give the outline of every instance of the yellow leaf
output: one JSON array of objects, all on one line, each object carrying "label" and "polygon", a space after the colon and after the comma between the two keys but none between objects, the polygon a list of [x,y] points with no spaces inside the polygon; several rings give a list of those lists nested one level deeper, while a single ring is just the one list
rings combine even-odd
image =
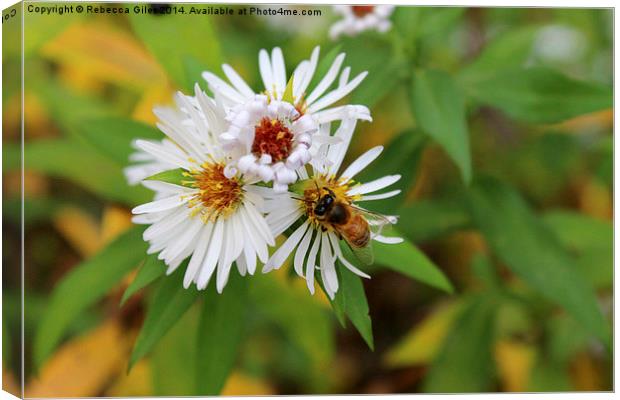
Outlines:
[{"label": "yellow leaf", "polygon": [[55,38],[44,45],[41,50],[44,56],[62,65],[70,65],[74,68],[79,69],[104,82],[108,82],[134,88],[145,88],[160,84],[166,81],[166,76],[160,66],[130,34],[109,25],[91,22],[80,22],[70,26]]},{"label": "yellow leaf", "polygon": [[592,391],[611,390],[609,388],[604,387],[602,377],[605,376],[605,372],[597,362],[588,354],[584,352],[581,352],[571,361],[570,370],[573,383],[576,391]]},{"label": "yellow leaf", "polygon": [[26,397],[94,397],[99,395],[111,379],[123,371],[126,365],[127,349],[128,342],[118,321],[110,320],[97,328],[63,345],[42,368],[38,377],[33,379],[26,387]]},{"label": "yellow leaf", "polygon": [[612,219],[613,211],[612,194],[606,185],[595,179],[585,178],[580,184],[578,196],[579,198],[579,208],[586,214],[601,219],[608,220]]},{"label": "yellow leaf", "polygon": [[126,208],[115,206],[107,206],[104,210],[101,223],[101,241],[103,245],[112,240],[132,226],[131,219],[131,213]]},{"label": "yellow leaf", "polygon": [[64,64],[59,69],[58,76],[67,86],[74,89],[78,92],[89,93],[101,93],[105,87],[105,82],[97,77],[88,70],[76,65]]},{"label": "yellow leaf", "polygon": [[245,395],[260,396],[276,395],[275,389],[268,383],[262,380],[248,376],[238,371],[234,371],[229,377],[221,393],[222,396],[243,396]]},{"label": "yellow leaf", "polygon": [[152,379],[151,371],[149,362],[145,359],[143,359],[135,364],[128,374],[121,373],[117,381],[112,384],[110,388],[106,391],[105,395],[109,397],[125,397],[148,396],[153,394]]},{"label": "yellow leaf", "polygon": [[433,360],[451,327],[457,314],[461,307],[461,303],[455,301],[439,305],[432,313],[421,322],[413,327],[411,331],[392,349],[387,353],[384,359],[384,363],[390,367],[399,367],[422,364],[428,364]]},{"label": "yellow leaf", "polygon": [[527,390],[531,372],[536,358],[536,349],[531,345],[510,339],[502,339],[495,344],[494,353],[500,380],[505,391],[512,392],[522,392]]},{"label": "yellow leaf", "polygon": [[2,371],[2,390],[7,392],[17,397],[21,397],[21,391],[19,385],[14,376],[4,365]]},{"label": "yellow leaf", "polygon": [[588,134],[594,131],[608,131],[611,133],[613,130],[613,108],[604,110],[578,116],[558,124],[552,125],[551,124],[550,129],[555,131],[576,134]]},{"label": "yellow leaf", "polygon": [[171,102],[173,90],[168,84],[162,84],[151,87],[143,92],[142,96],[135,108],[132,114],[132,118],[138,121],[151,125],[155,125],[158,119],[153,112],[153,107],[168,104]]},{"label": "yellow leaf", "polygon": [[54,225],[60,233],[79,253],[85,257],[89,256],[97,252],[101,246],[101,242],[99,232],[99,227],[96,221],[92,217],[82,210],[75,207],[69,206],[61,209],[54,215],[53,220]]}]

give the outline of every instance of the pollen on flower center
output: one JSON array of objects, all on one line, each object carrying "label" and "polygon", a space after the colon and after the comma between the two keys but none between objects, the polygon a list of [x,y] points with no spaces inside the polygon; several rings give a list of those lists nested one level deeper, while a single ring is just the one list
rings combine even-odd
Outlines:
[{"label": "pollen on flower center", "polygon": [[374,10],[374,6],[368,5],[359,5],[355,6],[351,6],[352,10],[353,13],[358,17],[363,17],[373,12]]},{"label": "pollen on flower center", "polygon": [[226,217],[235,210],[243,195],[242,185],[237,178],[228,179],[224,174],[224,164],[206,162],[202,164],[200,169],[185,173],[189,180],[182,183],[199,190],[193,196],[188,205],[196,214],[200,214],[204,221],[213,220],[220,216]]},{"label": "pollen on flower center", "polygon": [[292,151],[294,135],[286,125],[281,120],[264,117],[260,121],[255,127],[255,134],[251,149],[252,153],[258,157],[264,154],[268,154],[272,158],[272,162],[277,162],[286,159]]}]

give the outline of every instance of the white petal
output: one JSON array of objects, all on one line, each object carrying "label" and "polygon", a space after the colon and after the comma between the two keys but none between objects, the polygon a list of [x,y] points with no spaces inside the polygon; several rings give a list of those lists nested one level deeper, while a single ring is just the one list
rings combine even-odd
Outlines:
[{"label": "white petal", "polygon": [[192,246],[196,245],[197,240],[197,235],[204,224],[201,219],[194,217],[190,222],[187,228],[183,233],[176,238],[174,244],[166,249],[166,257],[163,259],[169,264],[180,255],[181,255],[188,246]]},{"label": "white petal", "polygon": [[211,72],[206,71],[202,73],[202,77],[206,80],[210,88],[213,92],[218,94],[235,103],[243,103],[246,99],[243,95],[234,88]]},{"label": "white petal", "polygon": [[259,53],[259,68],[261,77],[266,90],[271,93],[274,87],[274,80],[271,63],[267,51],[262,48]]},{"label": "white petal", "polygon": [[229,222],[232,226],[233,234],[233,242],[232,253],[228,256],[231,262],[237,259],[241,254],[243,250],[243,229],[240,214],[234,212],[229,218]]},{"label": "white petal", "polygon": [[374,195],[366,195],[361,197],[361,199],[357,200],[359,202],[364,201],[379,200],[393,197],[401,193],[401,190],[394,190],[387,192],[383,193]]},{"label": "white petal", "polygon": [[343,62],[345,57],[345,53],[340,53],[336,58],[330,68],[326,74],[316,87],[306,99],[307,104],[311,105],[317,99],[329,88],[336,78]]},{"label": "white petal", "polygon": [[168,212],[166,216],[160,220],[154,223],[145,230],[143,234],[143,239],[146,241],[150,241],[157,238],[163,234],[167,234],[179,224],[179,223],[184,222],[188,219],[188,209],[183,207],[179,207]]},{"label": "white petal", "polygon": [[256,253],[259,258],[263,263],[267,262],[268,256],[268,251],[266,242],[261,239],[261,235],[257,231],[253,224],[249,221],[249,217],[243,208],[240,209],[243,221],[242,225],[244,230],[246,240],[250,241]]},{"label": "white petal", "polygon": [[354,273],[360,276],[365,278],[370,279],[370,276],[357,268],[348,261],[344,256],[341,251],[339,241],[335,234],[330,232],[329,237],[336,255],[343,265]]},{"label": "white petal", "polygon": [[263,269],[264,273],[271,271],[273,269],[279,269],[283,264],[291,253],[299,243],[303,236],[309,225],[309,221],[305,221],[304,223],[295,230],[272,256],[269,260],[265,265]]},{"label": "white petal", "polygon": [[391,185],[396,182],[401,178],[401,175],[389,175],[384,177],[368,182],[358,186],[355,186],[346,193],[349,195],[364,194],[373,192],[384,188]]},{"label": "white petal", "polygon": [[223,64],[222,68],[225,74],[229,80],[240,93],[246,97],[250,98],[254,96],[254,92],[232,67],[227,64]]},{"label": "white petal", "polygon": [[383,146],[376,146],[363,154],[347,167],[345,171],[340,175],[340,179],[347,181],[351,179],[376,159],[380,155],[383,150]]},{"label": "white petal", "polygon": [[332,173],[336,173],[339,169],[345,156],[349,146],[357,121],[350,119],[344,119],[341,123],[334,135],[342,139],[342,140],[339,144],[329,146],[326,157],[333,164],[329,167]]},{"label": "white petal", "polygon": [[359,119],[367,121],[372,121],[372,118],[370,114],[370,110],[365,106],[359,105],[344,105],[319,111],[313,114],[313,117],[318,124],[322,124],[344,119]]},{"label": "white petal", "polygon": [[221,218],[216,221],[210,241],[208,250],[200,270],[197,281],[197,287],[201,290],[206,287],[214,271],[222,249],[223,235],[223,222]]},{"label": "white petal", "polygon": [[194,189],[166,182],[160,181],[150,180],[146,180],[142,182],[143,186],[151,190],[168,194],[175,193],[190,192],[194,191]]},{"label": "white petal", "polygon": [[251,238],[244,234],[244,242],[243,253],[246,263],[247,270],[250,275],[254,275],[256,268],[256,259],[257,257],[256,252],[252,244]]},{"label": "white petal", "polygon": [[188,170],[191,169],[192,165],[189,161],[181,157],[177,154],[171,152],[165,147],[161,144],[143,140],[137,140],[136,143],[141,149],[148,153],[152,155],[162,162],[168,163]]},{"label": "white petal", "polygon": [[367,71],[361,73],[343,87],[339,87],[335,89],[311,105],[308,109],[309,112],[316,112],[338,101],[344,97],[356,88],[362,81],[367,75]]},{"label": "white petal", "polygon": [[202,265],[208,248],[209,240],[213,227],[213,223],[207,223],[204,227],[199,236],[199,243],[191,258],[185,273],[184,278],[183,285],[186,289],[190,286],[194,279],[197,272],[198,272],[200,265]]},{"label": "white petal", "polygon": [[373,236],[373,240],[375,240],[382,243],[389,244],[398,244],[404,242],[404,239],[399,237],[386,237],[381,235]]},{"label": "white petal", "polygon": [[307,90],[308,86],[311,82],[317,67],[320,50],[319,45],[313,49],[311,56],[309,65],[306,70],[304,74],[304,80],[300,84],[295,95],[295,97],[301,96]]},{"label": "white petal", "polygon": [[309,254],[308,258],[306,262],[306,283],[309,290],[312,295],[315,291],[314,284],[314,275],[316,263],[316,258],[319,248],[321,240],[320,239],[320,234],[317,234],[315,238]]},{"label": "white petal", "polygon": [[323,282],[332,299],[338,288],[338,282],[334,264],[334,260],[329,239],[327,233],[322,233],[321,236],[320,265]]},{"label": "white petal", "polygon": [[311,228],[307,230],[297,249],[294,259],[294,267],[295,271],[299,276],[303,276],[303,263],[309,248],[315,229]]},{"label": "white petal", "polygon": [[232,253],[235,246],[235,241],[239,239],[235,237],[234,228],[230,220],[224,221],[224,250],[220,255],[218,262],[218,267],[216,273],[216,288],[218,293],[222,293],[223,289],[227,283],[233,261]]},{"label": "white petal", "polygon": [[299,207],[294,207],[290,209],[283,206],[282,208],[271,213],[267,215],[266,219],[269,226],[274,237],[276,237],[283,233],[287,229],[303,214]]},{"label": "white petal", "polygon": [[269,227],[265,221],[264,217],[260,214],[252,204],[245,204],[243,208],[245,209],[247,215],[249,215],[249,220],[251,221],[266,243],[271,246],[275,245],[275,241]]},{"label": "white petal", "polygon": [[279,47],[275,47],[272,51],[272,67],[274,82],[278,95],[281,96],[287,84],[286,76],[286,72],[284,59],[282,51]]},{"label": "white petal", "polygon": [[177,194],[172,196],[138,206],[131,210],[133,214],[137,214],[157,212],[168,210],[181,205],[185,204],[189,200],[190,196]]}]

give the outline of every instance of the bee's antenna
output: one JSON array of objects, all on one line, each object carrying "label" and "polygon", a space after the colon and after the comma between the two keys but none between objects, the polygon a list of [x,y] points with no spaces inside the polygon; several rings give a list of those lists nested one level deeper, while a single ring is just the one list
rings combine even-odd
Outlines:
[{"label": "bee's antenna", "polygon": [[306,203],[311,203],[314,201],[312,200],[303,198],[295,197],[291,197],[292,199],[305,202]]}]

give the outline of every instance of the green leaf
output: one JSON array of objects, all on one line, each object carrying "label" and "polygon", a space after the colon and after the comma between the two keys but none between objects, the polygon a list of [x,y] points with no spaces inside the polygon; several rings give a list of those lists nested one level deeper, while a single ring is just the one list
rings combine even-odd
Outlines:
[{"label": "green leaf", "polygon": [[387,64],[382,57],[376,57],[380,62],[367,68],[368,75],[356,89],[352,93],[350,103],[355,104],[361,104],[371,108],[377,104],[387,93],[392,93],[397,85],[405,77],[402,64],[390,59],[388,53]]},{"label": "green leaf", "polygon": [[531,378],[528,384],[528,391],[533,392],[567,392],[574,389],[571,383],[571,379],[567,369],[566,365],[559,365],[555,363],[543,360],[536,363],[530,374]]},{"label": "green leaf", "polygon": [[550,211],[543,216],[543,221],[555,234],[563,245],[568,249],[575,252],[577,256],[577,263],[581,268],[582,272],[595,287],[604,287],[611,288],[613,281],[613,227],[610,222],[597,219],[589,216],[568,211]]},{"label": "green leaf", "polygon": [[419,164],[425,147],[426,137],[420,132],[407,130],[399,134],[387,144],[385,149],[381,156],[371,164],[371,166],[363,170],[356,179],[360,182],[368,182],[372,180],[378,179],[384,176],[398,173],[401,174],[401,180],[390,186],[390,190],[401,189],[401,194],[384,200],[376,200],[366,203],[372,211],[388,214],[393,214],[395,209],[402,205],[418,171]]},{"label": "green leaf", "polygon": [[463,97],[450,75],[443,72],[431,70],[418,70],[414,72],[412,91],[411,94],[412,110],[418,124],[422,130],[439,143],[460,169],[463,180],[468,184],[471,179],[471,163],[469,145],[469,139],[465,113],[465,109]]},{"label": "green leaf", "polygon": [[451,232],[468,227],[471,223],[471,218],[468,213],[467,207],[458,199],[452,197],[443,199],[423,200],[417,201],[409,205],[405,205],[396,212],[399,217],[398,228],[401,233],[414,242],[426,241]]},{"label": "green leaf", "polygon": [[346,38],[342,40],[342,50],[346,55],[344,65],[351,66],[351,78],[366,70],[368,74],[358,87],[351,93],[349,103],[354,104],[362,104],[371,108],[387,94],[394,91],[399,81],[406,78],[408,69],[406,64],[399,58],[394,55],[391,47],[386,42],[384,38],[367,35],[362,41],[357,38]]},{"label": "green leaf", "polygon": [[289,340],[306,355],[317,371],[322,371],[329,363],[333,357],[334,347],[330,316],[328,310],[312,299],[306,290],[298,290],[289,282],[280,282],[273,274],[261,275],[254,275],[250,289],[250,298],[264,318],[277,325]]},{"label": "green leaf", "polygon": [[80,123],[86,120],[113,117],[118,116],[120,110],[114,108],[116,104],[112,102],[108,102],[101,97],[93,97],[81,94],[70,88],[61,84],[51,76],[47,76],[45,71],[41,71],[30,69],[29,74],[33,77],[26,81],[33,93],[36,93],[38,99],[42,101],[46,111],[59,126],[63,128],[69,137],[75,138],[80,137],[78,128]]},{"label": "green leaf", "polygon": [[593,289],[554,234],[535,216],[515,190],[495,179],[487,178],[476,183],[469,196],[469,204],[474,220],[495,253],[510,269],[532,287],[550,300],[560,305],[595,336],[602,340],[605,345],[610,345],[610,329],[599,308]]},{"label": "green leaf", "polygon": [[455,26],[465,10],[465,8],[459,7],[412,7],[398,6],[394,12],[392,19],[394,23],[395,29],[402,37],[406,43],[413,43],[417,39],[422,39],[427,36],[446,31]]},{"label": "green leaf", "polygon": [[[188,14],[190,8],[185,4],[185,14],[172,14],[163,16],[143,14],[130,14],[129,18],[132,26],[137,35],[145,44],[148,49],[168,72],[173,80],[180,86],[186,86],[185,69],[183,62],[189,55],[213,71],[219,70],[221,62],[220,46],[210,17],[197,14]],[[198,9],[203,9],[208,6],[191,5]]]},{"label": "green leaf", "polygon": [[187,180],[187,177],[183,175],[186,173],[183,169],[180,168],[161,172],[144,179],[147,180],[152,180],[165,182],[178,185],[183,185],[183,182]]},{"label": "green leaf", "polygon": [[201,304],[197,301],[190,308],[171,328],[154,347],[149,360],[154,396],[190,396],[194,395],[195,370],[197,361],[196,340]]},{"label": "green leaf", "polygon": [[[87,146],[72,140],[59,139],[49,140],[35,140],[26,144],[24,150],[25,164],[28,170],[34,170],[54,177],[67,179],[102,197],[129,205],[146,202],[152,200],[152,193],[144,188],[137,186],[127,186],[121,167],[105,157],[100,155]],[[3,161],[3,166],[8,169],[14,169],[19,168],[19,147],[6,145],[2,153],[9,155],[11,159]]]},{"label": "green leaf", "polygon": [[162,260],[158,260],[157,254],[151,254],[146,257],[141,266],[135,278],[127,288],[124,293],[121,300],[121,306],[125,304],[125,302],[137,292],[151,283],[165,273],[166,267]]},{"label": "green leaf", "polygon": [[[373,248],[375,255],[375,263],[384,266],[401,273],[409,277],[449,293],[453,293],[453,288],[450,282],[439,268],[428,259],[425,254],[409,242],[405,241],[399,244],[386,244],[377,242],[373,242]],[[398,236],[398,232],[394,232],[394,235]]]},{"label": "green leaf", "polygon": [[536,26],[527,26],[510,29],[491,40],[484,48],[479,56],[473,61],[462,69],[457,76],[457,80],[461,82],[463,81],[479,79],[489,74],[493,74],[499,69],[503,69],[522,66],[526,63],[532,52],[533,41],[540,28]]},{"label": "green leaf", "polygon": [[219,395],[234,365],[244,331],[248,306],[247,297],[247,287],[248,279],[231,272],[230,280],[222,294],[218,294],[213,289],[206,293],[198,328],[196,354],[197,358],[196,369],[196,395],[207,396]]},{"label": "green leaf", "polygon": [[494,73],[483,74],[477,79],[465,82],[464,86],[469,96],[484,104],[501,109],[515,119],[533,123],[555,123],[584,114],[605,109],[612,107],[612,91],[610,87],[601,84],[576,80],[565,76],[555,71],[540,67],[533,68],[513,68],[498,70]]},{"label": "green leaf", "polygon": [[417,37],[421,38],[425,36],[447,31],[452,27],[456,26],[458,21],[466,9],[462,7],[424,7],[421,11],[421,16],[417,30]]},{"label": "green leaf", "polygon": [[149,353],[155,345],[185,313],[197,298],[199,293],[197,289],[193,286],[187,289],[183,288],[183,279],[185,267],[188,262],[185,262],[171,275],[162,280],[160,285],[153,295],[153,300],[149,305],[143,325],[135,343],[129,362],[128,370],[140,359]]},{"label": "green leaf", "polygon": [[372,329],[372,322],[369,313],[369,308],[361,278],[350,271],[338,261],[339,288],[332,303],[337,314],[346,315],[353,324],[369,347],[374,352],[374,343]]},{"label": "green leaf", "polygon": [[144,256],[147,245],[142,239],[142,228],[135,227],[123,234],[94,256],[74,268],[65,276],[55,288],[52,294],[46,311],[37,329],[34,344],[34,355],[35,363],[39,368],[63,337],[70,324],[85,310],[104,297],[131,269],[135,268]]},{"label": "green leaf", "polygon": [[470,300],[454,324],[440,351],[432,365],[425,380],[424,391],[432,393],[483,392],[491,389],[494,367],[492,353],[492,346],[494,338],[493,326],[496,314],[496,303],[494,297],[479,295]]},{"label": "green leaf", "polygon": [[282,101],[288,102],[293,104],[295,100],[293,94],[293,81],[294,76],[292,74],[286,86],[283,94]]},{"label": "green leaf", "polygon": [[195,92],[195,85],[198,84],[206,88],[206,83],[202,77],[203,72],[208,69],[203,63],[192,56],[186,56],[183,60],[183,65],[185,78],[185,82],[184,89],[190,94]]},{"label": "green leaf", "polygon": [[131,142],[136,139],[152,139],[157,140],[163,138],[163,134],[155,128],[139,122],[122,118],[102,118],[100,119],[90,119],[79,123],[77,129],[83,138],[103,155],[114,161],[123,167],[129,164],[129,155],[135,151],[131,146]]},{"label": "green leaf", "polygon": [[3,310],[2,325],[2,361],[5,366],[11,365],[12,356],[11,352],[12,346],[11,339],[11,335],[9,329],[9,325],[6,320],[4,316],[6,314]]}]

